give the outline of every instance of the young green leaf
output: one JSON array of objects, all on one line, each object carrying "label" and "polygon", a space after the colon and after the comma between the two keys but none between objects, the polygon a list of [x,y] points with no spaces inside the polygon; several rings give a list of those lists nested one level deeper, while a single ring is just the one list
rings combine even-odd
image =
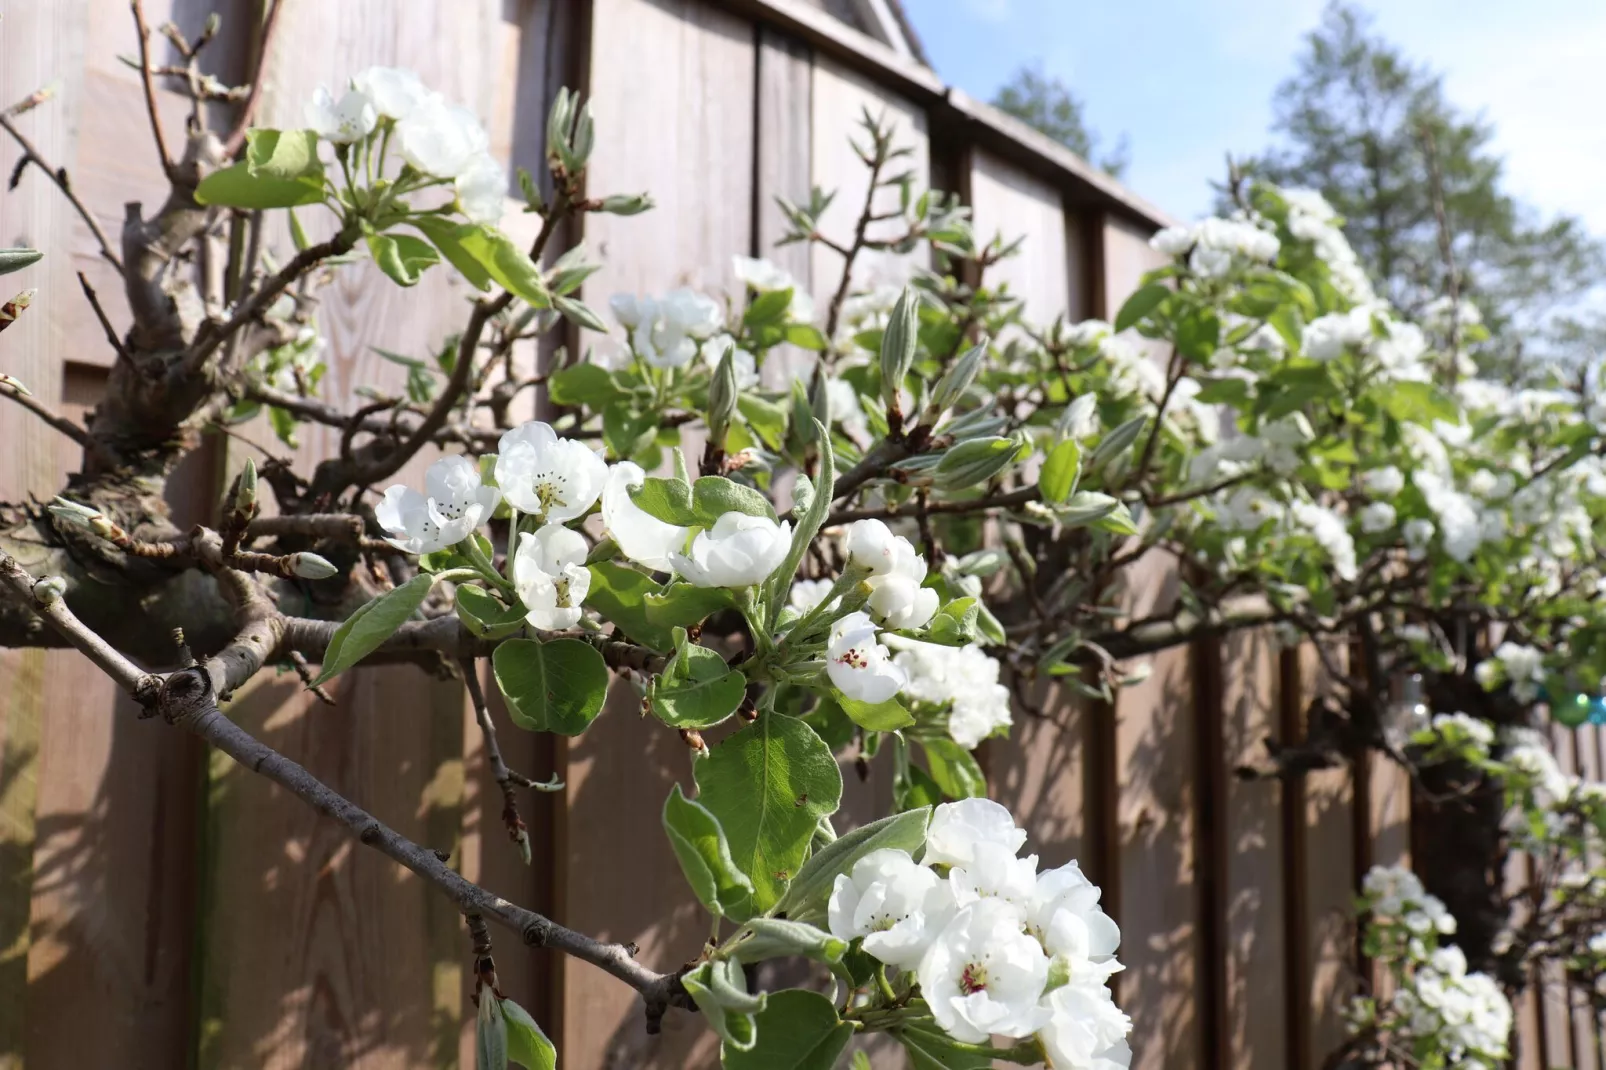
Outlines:
[{"label": "young green leaf", "polygon": [[773,506],[765,495],[754,489],[720,476],[702,476],[693,485],[692,503],[700,526],[711,527],[724,513],[733,512],[774,520],[776,516]]},{"label": "young green leaf", "polygon": [[718,916],[732,916],[740,920],[745,918],[753,889],[751,881],[733,861],[726,836],[717,818],[706,808],[684,796],[679,784],[675,784],[663,807],[662,822],[672,848],[694,893],[709,912]]},{"label": "young green leaf", "polygon": [[1079,446],[1074,440],[1066,439],[1056,445],[1047,456],[1039,475],[1039,487],[1043,500],[1052,504],[1064,503],[1075,489],[1080,472],[1081,451]]},{"label": "young green leaf", "polygon": [[336,631],[322,659],[322,671],[309,687],[322,684],[370,654],[399,629],[422,605],[434,582],[434,576],[421,574],[361,606]]},{"label": "young green leaf", "polygon": [[722,722],[734,714],[745,696],[747,681],[743,673],[731,669],[715,651],[693,645],[684,647],[660,676],[654,678],[649,687],[649,699],[652,713],[667,724],[677,728],[708,728]]},{"label": "young green leaf", "polygon": [[318,136],[313,130],[292,130],[252,129],[247,132],[246,166],[250,176],[282,180],[292,180],[314,176],[321,184],[323,169],[318,157]]},{"label": "young green leaf", "polygon": [[764,917],[747,920],[742,931],[723,945],[726,951],[745,965],[779,957],[806,957],[828,964],[839,962],[847,950],[848,944],[816,926],[791,920]]},{"label": "young green leaf", "polygon": [[853,1036],[854,1028],[851,1023],[841,1021],[831,1001],[820,994],[800,989],[791,989],[771,993],[756,1020],[757,1043],[747,1050],[727,1046],[721,1051],[724,1070],[832,1070]]},{"label": "young green leaf", "polygon": [[680,526],[702,526],[703,522],[693,505],[692,486],[685,481],[678,479],[666,479],[648,476],[641,485],[630,489],[630,497],[637,506],[655,518]]},{"label": "young green leaf", "polygon": [[492,656],[494,673],[500,690],[508,702],[511,719],[525,729],[574,736],[584,731],[600,712],[605,701],[609,679],[606,663],[595,648],[581,640],[564,638],[543,642],[521,639],[508,640],[497,646]]},{"label": "young green leaf", "polygon": [[769,616],[768,625],[773,628],[786,601],[782,594],[788,589],[809,546],[821,528],[833,503],[836,478],[835,458],[828,429],[815,419],[813,424],[820,453],[818,471],[810,486],[812,494],[797,520],[787,555],[765,585]]},{"label": "young green leaf", "polygon": [[832,697],[847,716],[856,724],[869,731],[885,732],[894,731],[914,723],[914,719],[895,696],[878,703],[871,703],[852,698],[835,691]]},{"label": "young green leaf", "polygon": [[747,993],[745,975],[739,963],[731,959],[705,963],[681,977],[682,985],[704,1015],[710,1027],[723,1040],[722,1051],[749,1051],[756,1043],[757,1031],[754,1016],[764,1008],[767,998],[763,993],[753,997]]},{"label": "young green leaf", "polygon": [[973,755],[951,739],[934,738],[922,741],[930,774],[945,796],[952,799],[959,799],[986,796],[985,776]]},{"label": "young green leaf", "polygon": [[483,292],[490,290],[492,275],[480,261],[463,243],[464,236],[477,231],[474,225],[455,222],[440,216],[418,216],[408,219],[408,224],[419,230],[462,275],[477,289]]},{"label": "young green leaf", "polygon": [[625,395],[611,372],[593,363],[583,362],[554,373],[548,381],[549,398],[554,404],[566,406],[584,406],[598,412]]},{"label": "young green leaf", "polygon": [[701,803],[714,813],[725,830],[736,862],[748,875],[754,884],[753,909],[762,912],[772,907],[804,862],[820,817],[837,811],[842,791],[841,775],[832,752],[806,724],[792,717],[764,711],[757,721],[720,742],[694,769]]},{"label": "young green leaf", "polygon": [[429,243],[413,236],[401,234],[369,233],[365,238],[373,260],[388,277],[403,287],[414,286],[428,268],[439,262],[439,255]]},{"label": "young green leaf", "polygon": [[459,229],[454,236],[466,255],[478,262],[487,274],[505,289],[527,303],[531,308],[540,309],[551,307],[551,298],[540,270],[527,254],[496,228],[484,225],[474,225]]},{"label": "young green leaf", "polygon": [[1169,297],[1172,291],[1162,283],[1154,282],[1139,288],[1122,305],[1113,324],[1114,331],[1118,333],[1134,326]]},{"label": "young green leaf", "polygon": [[42,258],[43,254],[37,250],[26,248],[8,248],[0,250],[0,276],[20,270],[37,262]]},{"label": "young green leaf", "polygon": [[796,876],[773,912],[795,921],[823,921],[826,915],[828,899],[837,876],[849,872],[857,861],[872,851],[886,848],[903,850],[915,856],[924,845],[931,812],[927,809],[895,814],[846,833],[811,856]]},{"label": "young green leaf", "polygon": [[660,585],[642,572],[623,564],[610,561],[598,561],[589,565],[593,582],[585,600],[587,605],[597,610],[604,618],[618,627],[632,640],[660,652],[667,652],[674,648],[670,632],[672,625],[655,623],[649,616],[645,598],[661,590]]},{"label": "young green leaf", "polygon": [[194,197],[199,204],[252,209],[282,208],[321,203],[325,198],[325,185],[321,175],[307,175],[290,179],[281,179],[265,175],[251,175],[247,163],[242,162],[209,174],[198,184]]},{"label": "young green leaf", "polygon": [[455,593],[457,615],[471,633],[484,638],[499,639],[512,635],[521,629],[526,621],[522,606],[505,606],[493,595],[481,587],[460,584]]},{"label": "young green leaf", "polygon": [[525,1067],[529,1070],[556,1070],[556,1049],[531,1015],[521,1006],[509,999],[502,999],[501,1007],[507,1030],[507,1052],[509,1060]]}]

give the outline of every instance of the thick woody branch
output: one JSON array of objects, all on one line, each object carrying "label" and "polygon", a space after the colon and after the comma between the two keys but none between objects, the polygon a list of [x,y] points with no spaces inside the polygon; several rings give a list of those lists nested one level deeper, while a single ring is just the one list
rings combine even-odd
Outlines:
[{"label": "thick woody branch", "polygon": [[186,366],[192,373],[202,368],[219,347],[243,327],[257,319],[289,287],[323,260],[346,253],[354,246],[355,238],[343,232],[334,237],[301,250],[277,272],[265,280],[260,288],[221,325],[211,321],[204,325],[186,358]]},{"label": "thick woody branch", "polygon": [[465,913],[492,920],[517,933],[526,945],[556,949],[598,967],[639,991],[645,1002],[648,1032],[656,1032],[667,1008],[691,1006],[677,974],[660,974],[638,963],[626,946],[601,941],[569,929],[540,914],[518,906],[469,881],[448,866],[439,854],[408,839],[230,720],[217,708],[218,685],[231,683],[240,669],[216,657],[200,667],[179,670],[164,678],[143,672],[81,623],[60,597],[38,597],[35,580],[9,556],[0,555],[0,586],[20,598],[150,712],[204,740],[251,771],[269,779],[326,816],[343,825],[360,843],[384,854],[427,881]]}]

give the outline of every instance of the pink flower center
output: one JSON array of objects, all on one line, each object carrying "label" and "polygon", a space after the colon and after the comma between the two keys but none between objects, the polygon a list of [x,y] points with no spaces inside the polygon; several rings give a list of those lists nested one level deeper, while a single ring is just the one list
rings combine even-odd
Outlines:
[{"label": "pink flower center", "polygon": [[985,990],[987,986],[987,980],[985,968],[978,964],[972,963],[965,966],[959,979],[959,988],[967,996],[976,992]]},{"label": "pink flower center", "polygon": [[867,668],[868,662],[866,655],[857,648],[850,648],[836,658],[837,662],[859,670]]}]

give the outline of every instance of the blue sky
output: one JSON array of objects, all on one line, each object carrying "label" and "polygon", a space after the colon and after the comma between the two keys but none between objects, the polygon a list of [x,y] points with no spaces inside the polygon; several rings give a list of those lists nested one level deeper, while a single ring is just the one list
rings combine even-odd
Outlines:
[{"label": "blue sky", "polygon": [[[902,0],[940,77],[975,97],[986,100],[1023,62],[1039,62],[1083,98],[1090,123],[1109,146],[1123,132],[1129,137],[1131,161],[1125,179],[1136,191],[1172,214],[1188,219],[1209,211],[1209,181],[1223,176],[1225,153],[1247,154],[1268,144],[1273,90],[1291,71],[1304,34],[1319,22],[1322,0]],[[1606,235],[1606,137],[1601,72],[1606,69],[1606,1],[1589,0],[1371,0],[1377,30],[1413,57],[1443,72],[1450,100],[1493,121],[1512,191],[1543,211],[1579,214],[1597,234]]]}]

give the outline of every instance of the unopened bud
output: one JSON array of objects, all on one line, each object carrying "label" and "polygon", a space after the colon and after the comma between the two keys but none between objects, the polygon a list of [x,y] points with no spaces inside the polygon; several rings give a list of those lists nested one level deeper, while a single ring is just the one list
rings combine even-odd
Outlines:
[{"label": "unopened bud", "polygon": [[238,478],[234,502],[232,508],[235,513],[247,517],[253,515],[256,506],[257,478],[256,468],[253,459],[247,458]]},{"label": "unopened bud", "polygon": [[48,576],[37,581],[33,588],[34,597],[41,605],[50,605],[62,599],[66,592],[66,581],[60,576]]},{"label": "unopened bud", "polygon": [[53,516],[67,524],[80,527],[89,527],[92,521],[103,516],[99,510],[58,496],[47,506],[47,511]]},{"label": "unopened bud", "polygon": [[[0,250],[0,275],[6,274],[20,270],[37,262],[41,259],[43,254],[37,250],[26,248],[7,248]],[[33,291],[26,292],[31,295]]]},{"label": "unopened bud", "polygon": [[338,569],[326,559],[317,554],[309,552],[298,552],[290,556],[290,569],[296,576],[311,580],[319,580],[331,578],[338,573]]},{"label": "unopened bud", "polygon": [[1024,443],[1018,438],[994,436],[969,440],[949,449],[937,466],[934,479],[937,486],[946,491],[956,491],[982,484],[998,476],[1014,462]]},{"label": "unopened bud", "polygon": [[20,381],[11,376],[0,373],[0,388],[4,388],[9,389],[22,396],[32,396],[32,392]]},{"label": "unopened bud", "polygon": [[712,441],[717,444],[722,442],[735,414],[739,392],[734,365],[735,345],[729,339],[724,342],[724,351],[716,367],[710,382],[708,397],[708,424]]},{"label": "unopened bud", "polygon": [[621,216],[631,216],[651,210],[655,205],[651,197],[645,193],[630,195],[614,195],[603,198],[600,204],[600,211]]},{"label": "unopened bud", "polygon": [[987,345],[983,343],[970,349],[951,365],[939,380],[932,393],[929,406],[933,419],[954,406],[964,395],[976,378],[987,352]]},{"label": "unopened bud", "polygon": [[889,413],[899,409],[901,387],[913,362],[917,346],[920,301],[913,288],[905,287],[892,310],[882,338],[880,352],[881,394]]},{"label": "unopened bud", "polygon": [[87,522],[90,530],[100,537],[109,541],[117,541],[127,536],[120,527],[104,515],[98,514]]}]

